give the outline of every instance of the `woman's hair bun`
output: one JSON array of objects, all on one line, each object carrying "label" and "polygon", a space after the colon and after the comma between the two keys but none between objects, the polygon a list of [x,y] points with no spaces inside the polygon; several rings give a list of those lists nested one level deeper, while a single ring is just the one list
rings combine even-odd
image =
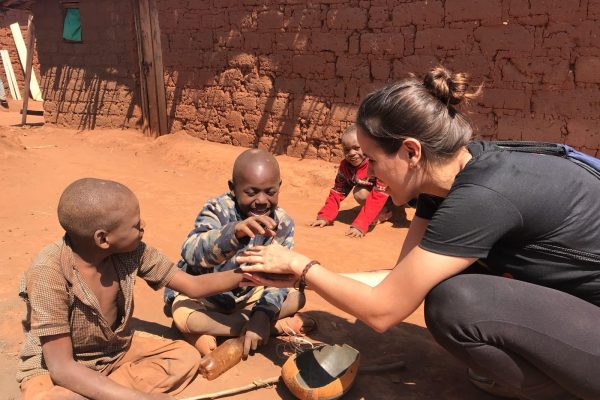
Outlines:
[{"label": "woman's hair bun", "polygon": [[443,103],[447,105],[456,105],[460,103],[465,99],[469,100],[480,93],[481,87],[474,93],[467,93],[469,87],[468,80],[468,74],[464,73],[453,73],[442,66],[437,66],[429,71],[426,75],[423,81],[424,86],[429,90],[431,94],[437,98]]}]

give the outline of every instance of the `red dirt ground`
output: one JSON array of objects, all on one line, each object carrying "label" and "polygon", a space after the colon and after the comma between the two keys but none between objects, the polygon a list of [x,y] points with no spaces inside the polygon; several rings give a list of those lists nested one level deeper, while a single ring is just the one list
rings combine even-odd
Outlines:
[{"label": "red dirt ground", "polygon": [[[21,119],[15,113],[1,113],[0,118],[0,258],[3,267],[0,271],[0,352],[0,385],[5,399],[19,398],[19,390],[14,378],[18,352],[23,337],[20,325],[23,307],[17,295],[19,279],[35,254],[44,246],[62,235],[55,212],[59,196],[68,183],[83,176],[113,179],[128,185],[138,196],[146,226],[145,241],[161,249],[176,260],[180,247],[205,199],[225,192],[233,160],[244,149],[202,141],[183,134],[176,134],[152,140],[135,131],[98,131],[79,132],[48,127],[19,128],[13,125]],[[318,330],[310,338],[331,343],[347,343],[360,350],[363,365],[405,360],[406,369],[391,372],[360,375],[346,399],[492,399],[471,386],[466,379],[465,369],[434,342],[424,326],[422,307],[403,323],[380,335],[359,321],[329,305],[314,293],[309,293],[306,310],[319,322]],[[336,165],[316,160],[302,160],[279,156],[284,184],[279,203],[296,219],[296,249],[310,255],[335,271],[348,272],[390,267],[396,258],[407,230],[407,223],[383,223],[362,239],[350,239],[343,234],[358,209],[353,200],[344,201],[340,223],[321,229],[306,227],[324,201],[336,170]],[[216,381],[209,382],[198,377],[180,398],[244,385],[254,380],[278,375],[284,359],[279,340],[272,340],[260,353],[239,364]],[[168,318],[163,315],[161,294],[153,292],[147,285],[139,284],[135,293],[137,325],[140,330],[164,336],[177,337]],[[292,395],[280,384],[275,387],[257,390],[229,398],[236,399],[293,399]]]}]

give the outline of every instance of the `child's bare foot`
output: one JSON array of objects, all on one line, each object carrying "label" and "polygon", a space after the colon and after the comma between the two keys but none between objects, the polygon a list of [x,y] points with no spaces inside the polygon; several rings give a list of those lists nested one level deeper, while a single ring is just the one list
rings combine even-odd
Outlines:
[{"label": "child's bare foot", "polygon": [[309,333],[315,330],[317,325],[315,320],[307,316],[303,315],[296,314],[295,316],[289,317],[284,318],[277,321],[274,328],[274,333],[276,336],[283,335],[304,335]]},{"label": "child's bare foot", "polygon": [[198,350],[202,357],[203,357],[211,353],[217,346],[217,342],[216,337],[208,334],[201,335],[184,333],[184,336],[187,342],[191,344]]}]

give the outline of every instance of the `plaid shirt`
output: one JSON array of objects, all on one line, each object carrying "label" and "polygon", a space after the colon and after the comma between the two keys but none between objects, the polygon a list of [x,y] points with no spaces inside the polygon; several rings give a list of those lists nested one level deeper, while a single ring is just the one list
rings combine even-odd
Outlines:
[{"label": "plaid shirt", "polygon": [[[177,264],[180,268],[193,275],[230,270],[238,267],[234,259],[236,255],[249,247],[275,242],[289,248],[293,248],[294,223],[291,217],[281,208],[277,207],[270,216],[277,222],[276,235],[272,238],[259,235],[252,239],[246,238],[239,240],[235,237],[234,229],[237,224],[244,219],[240,214],[234,196],[230,193],[226,193],[207,201],[195,221],[195,227],[189,234],[182,247],[182,260]],[[253,310],[259,309],[265,312],[272,318],[278,313],[289,291],[288,289],[266,288],[260,300],[253,306]],[[251,297],[254,287],[243,287],[209,297],[208,300],[226,310],[235,308],[236,304],[246,300]],[[167,288],[164,299],[168,300],[174,297],[174,293]]]},{"label": "plaid shirt", "polygon": [[73,253],[66,236],[42,250],[25,273],[20,284],[20,295],[26,303],[27,311],[23,323],[25,338],[20,354],[17,376],[19,382],[35,376],[49,373],[43,358],[40,337],[70,333],[73,346],[73,356],[75,360],[92,369],[101,371],[120,357],[129,347],[133,333],[130,322],[133,312],[133,293],[135,277],[140,275],[155,291],[165,286],[177,271],[176,266],[157,250],[142,242],[134,252],[111,255],[119,279],[120,289],[117,298],[120,319],[114,331],[102,315],[97,298],[88,287],[76,268],[74,262]]}]

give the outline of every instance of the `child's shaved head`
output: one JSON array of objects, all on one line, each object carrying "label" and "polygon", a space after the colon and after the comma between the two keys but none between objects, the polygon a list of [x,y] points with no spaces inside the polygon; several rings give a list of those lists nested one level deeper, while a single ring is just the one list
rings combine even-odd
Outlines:
[{"label": "child's shaved head", "polygon": [[270,153],[264,150],[258,149],[250,149],[241,153],[234,162],[232,177],[234,185],[238,183],[243,179],[246,180],[249,176],[258,174],[262,175],[266,174],[280,176],[279,164],[274,156]]},{"label": "child's shaved head", "polygon": [[342,139],[347,136],[354,135],[358,134],[357,133],[357,128],[356,124],[352,124],[347,127],[344,130],[342,134]]},{"label": "child's shaved head", "polygon": [[118,182],[92,178],[83,178],[72,183],[65,189],[60,198],[58,206],[58,217],[61,225],[67,234],[83,238],[93,237],[94,233],[99,229],[110,231],[118,225],[125,210],[130,208],[133,203],[137,208],[137,199],[131,190]]},{"label": "child's shaved head", "polygon": [[244,217],[255,215],[270,215],[277,206],[278,200],[278,195],[281,182],[279,165],[275,157],[270,153],[266,151],[258,149],[250,149],[241,153],[235,161],[233,168],[232,179],[229,183],[230,190],[234,193],[235,200],[241,213]]}]

